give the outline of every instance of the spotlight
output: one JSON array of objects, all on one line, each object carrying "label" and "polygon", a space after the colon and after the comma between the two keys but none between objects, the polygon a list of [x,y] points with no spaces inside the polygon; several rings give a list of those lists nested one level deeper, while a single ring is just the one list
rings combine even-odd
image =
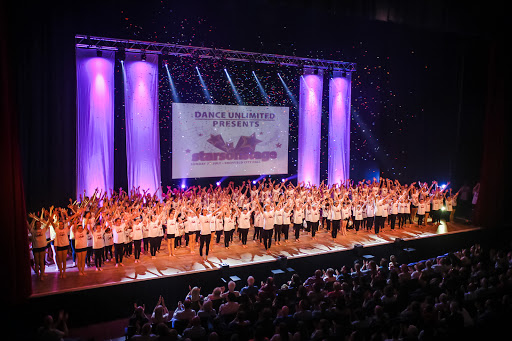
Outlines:
[{"label": "spotlight", "polygon": [[98,49],[97,48],[96,53],[97,57],[102,57],[102,50]]},{"label": "spotlight", "polygon": [[256,182],[254,179],[252,182],[255,186]]},{"label": "spotlight", "polygon": [[284,178],[280,180],[284,183],[285,181],[286,183],[286,179]]},{"label": "spotlight", "polygon": [[446,207],[444,206],[442,206],[441,209],[441,211],[446,211]]},{"label": "spotlight", "polygon": [[219,186],[222,184],[220,182],[216,182],[216,185]]},{"label": "spotlight", "polygon": [[144,53],[146,52],[142,53],[141,57],[141,61],[146,61],[146,53]]},{"label": "spotlight", "polygon": [[183,189],[187,186],[185,184],[181,184],[181,188]]}]

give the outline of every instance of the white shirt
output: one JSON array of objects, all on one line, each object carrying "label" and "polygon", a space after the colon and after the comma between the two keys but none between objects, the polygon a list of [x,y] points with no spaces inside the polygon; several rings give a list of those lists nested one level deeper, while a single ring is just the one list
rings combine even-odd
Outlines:
[{"label": "white shirt", "polygon": [[119,226],[115,225],[112,226],[113,238],[115,244],[124,244],[125,240],[125,223],[121,223]]},{"label": "white shirt", "polygon": [[172,234],[176,235],[177,233],[177,222],[175,218],[168,218],[167,221],[167,234]]},{"label": "white shirt", "polygon": [[269,230],[274,228],[274,211],[264,211],[263,214],[264,223],[263,227],[265,230]]},{"label": "white shirt", "polygon": [[78,229],[75,229],[75,248],[78,249],[83,249],[87,247],[87,240],[86,231],[85,229],[80,232]]},{"label": "white shirt", "polygon": [[275,210],[274,219],[274,224],[277,225],[282,225],[283,223],[283,210],[281,209],[279,210]]},{"label": "white shirt", "polygon": [[210,223],[212,218],[211,214],[205,215],[207,216],[201,215],[199,217],[200,227],[201,235],[207,235],[211,234],[211,232]]},{"label": "white shirt", "polygon": [[235,222],[233,217],[224,216],[224,231],[230,231],[234,229],[235,227]]},{"label": "white shirt", "polygon": [[70,245],[69,244],[68,234],[69,232],[69,227],[65,225],[62,229],[58,227],[55,230],[56,233],[56,237],[54,241],[55,246],[61,247]]},{"label": "white shirt", "polygon": [[142,240],[143,238],[143,223],[141,222],[137,223],[139,224],[134,224],[133,227],[133,240]]},{"label": "white shirt", "polygon": [[240,214],[239,221],[239,228],[242,229],[246,229],[250,228],[250,217],[251,213],[249,212],[245,214],[243,212]]},{"label": "white shirt", "polygon": [[95,229],[92,234],[93,240],[93,249],[100,249],[104,247],[104,241],[103,237],[104,231],[102,230],[101,229],[98,233]]}]

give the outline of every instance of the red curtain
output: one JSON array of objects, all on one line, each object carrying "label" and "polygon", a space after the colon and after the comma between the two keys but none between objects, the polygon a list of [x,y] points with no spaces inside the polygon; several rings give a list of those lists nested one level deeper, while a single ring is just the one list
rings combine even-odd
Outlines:
[{"label": "red curtain", "polygon": [[504,77],[506,70],[504,67],[504,55],[503,40],[498,40],[491,46],[488,71],[488,79],[485,122],[484,126],[483,149],[482,163],[480,179],[480,189],[474,215],[475,225],[492,228],[500,227],[504,224],[505,196],[505,175],[504,170],[506,158],[505,126],[504,111]]},{"label": "red curtain", "polygon": [[0,208],[2,245],[0,249],[0,259],[2,259],[2,277],[0,289],[2,293],[2,301],[11,305],[23,302],[31,293],[31,274],[25,206],[18,131],[18,119],[15,102],[14,68],[8,48],[11,44],[7,30],[7,17],[4,4],[0,10],[0,139],[1,171],[0,175],[1,201]]}]

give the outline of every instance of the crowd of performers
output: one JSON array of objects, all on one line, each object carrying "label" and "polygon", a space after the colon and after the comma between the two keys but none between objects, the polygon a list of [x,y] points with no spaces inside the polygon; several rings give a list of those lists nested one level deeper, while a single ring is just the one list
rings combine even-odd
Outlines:
[{"label": "crowd of performers", "polygon": [[97,272],[102,270],[103,262],[115,262],[116,267],[123,266],[123,257],[134,255],[135,263],[140,262],[142,252],[149,254],[153,260],[163,243],[167,248],[168,256],[175,256],[176,248],[186,247],[192,255],[199,249],[199,255],[206,259],[214,243],[229,249],[235,232],[244,249],[246,248],[250,229],[253,241],[261,244],[268,253],[274,240],[276,246],[291,239],[298,243],[302,234],[308,234],[315,239],[320,228],[329,233],[333,241],[338,240],[338,234],[347,235],[347,228],[356,233],[363,231],[379,234],[387,222],[391,229],[402,228],[409,224],[423,225],[440,223],[442,212],[446,211],[443,218],[447,220],[453,219],[458,193],[452,194],[451,188],[438,186],[437,182],[402,185],[397,180],[381,179],[356,183],[348,181],[330,187],[322,183],[319,187],[301,183],[296,186],[289,182],[278,183],[264,180],[251,184],[250,180],[237,187],[231,182],[229,186],[191,187],[187,189],[169,189],[161,197],[135,188],[128,193],[121,189],[117,192],[103,193],[96,191],[92,196],[85,196],[63,208],[52,207],[30,214],[29,231],[34,259],[34,270],[39,280],[43,280],[48,254],[52,257],[59,270],[59,278],[65,278],[68,252],[72,253],[73,263],[81,276],[85,275],[85,266],[92,267],[92,259]]}]

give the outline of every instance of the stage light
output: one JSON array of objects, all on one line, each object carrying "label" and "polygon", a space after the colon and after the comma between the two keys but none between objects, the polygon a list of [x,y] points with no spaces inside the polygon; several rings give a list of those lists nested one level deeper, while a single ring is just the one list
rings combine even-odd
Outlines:
[{"label": "stage light", "polygon": [[266,92],[256,74],[255,71],[252,71],[252,73],[255,79],[258,86],[260,92],[263,98],[264,98],[267,105],[270,105],[270,100]]},{"label": "stage light", "polygon": [[443,189],[444,190],[445,189],[447,185],[445,184],[444,184],[440,186],[442,190]]},{"label": "stage light", "polygon": [[102,50],[98,49],[97,48],[96,53],[97,57],[102,57]]},{"label": "stage light", "polygon": [[196,71],[198,75],[201,85],[203,89],[203,92],[208,103],[213,104],[213,100],[206,85],[199,69],[198,66],[195,66]]},{"label": "stage light", "polygon": [[216,182],[216,185],[219,186],[221,185],[221,182],[217,181],[219,182]]},{"label": "stage light", "polygon": [[146,61],[146,53],[144,53],[146,52],[142,53],[141,57],[141,61]]},{"label": "stage light", "polygon": [[278,76],[282,84],[286,91],[288,96],[292,102],[295,107],[299,106],[297,100],[293,94],[290,90],[289,88],[280,74],[279,72],[278,75]]},{"label": "stage light", "polygon": [[173,79],[170,73],[167,62],[164,63],[167,74],[170,86],[171,89],[173,102],[177,103],[181,101],[180,100],[178,93],[174,84]]},{"label": "stage light", "polygon": [[444,206],[442,206],[441,209],[441,211],[446,211],[446,207]]},{"label": "stage light", "polygon": [[252,182],[253,186],[254,185],[257,183],[254,179]]},{"label": "stage light", "polygon": [[183,189],[187,186],[185,184],[181,184],[181,188]]},{"label": "stage light", "polygon": [[280,180],[283,182],[283,183],[287,181],[288,180],[284,178]]},{"label": "stage light", "polygon": [[232,90],[235,97],[237,101],[238,105],[243,105],[243,102],[237,90],[235,85],[232,80],[226,68],[224,68],[224,71],[230,84]]}]

